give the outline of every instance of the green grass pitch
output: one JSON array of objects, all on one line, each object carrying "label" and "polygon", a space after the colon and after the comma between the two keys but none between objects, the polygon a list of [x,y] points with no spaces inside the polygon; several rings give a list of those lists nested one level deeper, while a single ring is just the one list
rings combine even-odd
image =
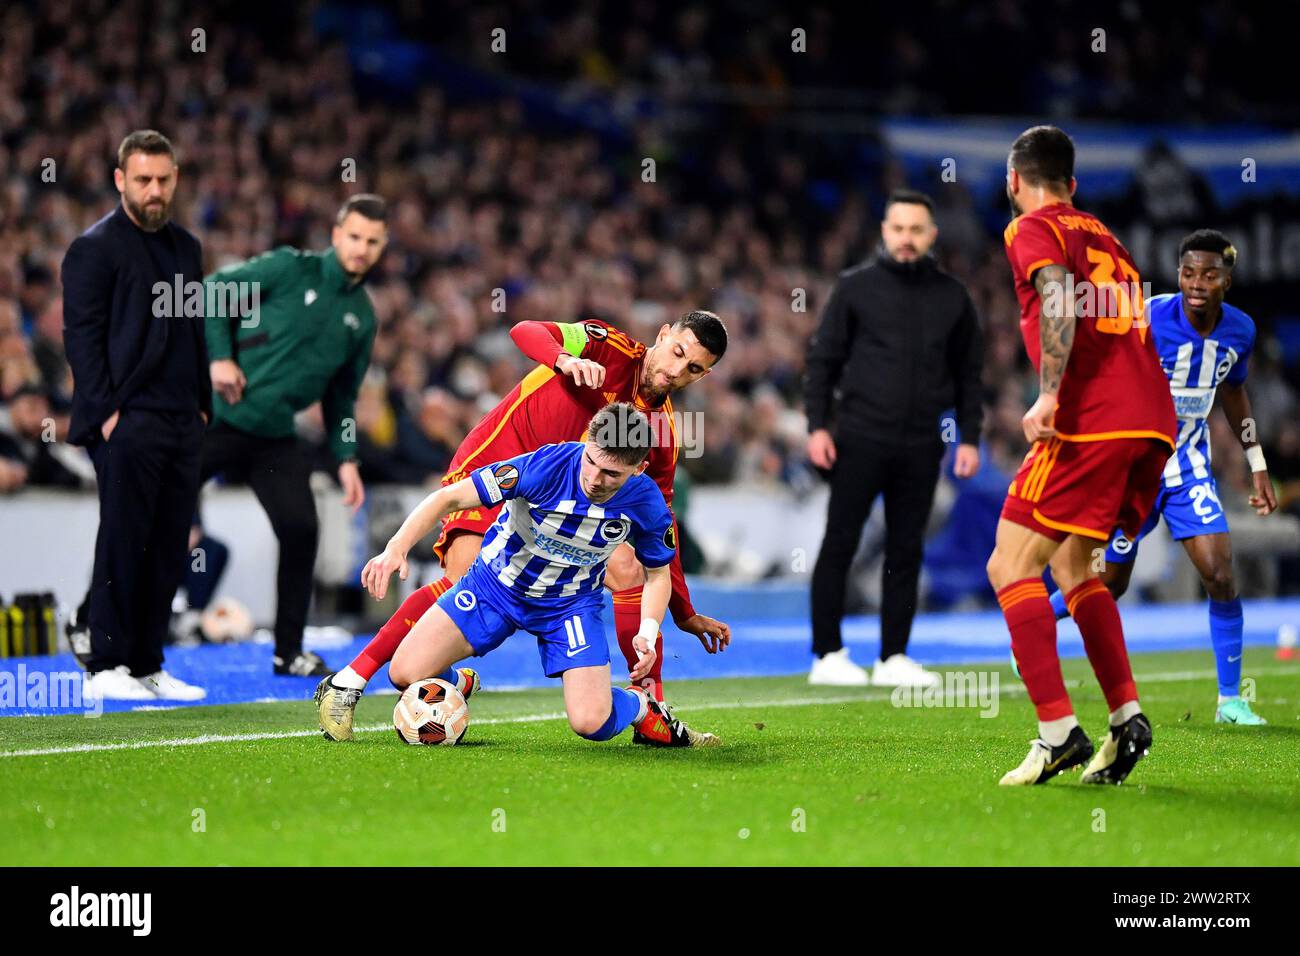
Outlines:
[{"label": "green grass pitch", "polygon": [[[897,708],[884,691],[809,688],[802,678],[735,679],[668,684],[682,717],[725,738],[724,747],[708,750],[654,750],[633,745],[628,734],[603,745],[576,738],[561,718],[559,689],[483,694],[472,702],[473,721],[463,744],[449,748],[406,747],[389,727],[393,695],[368,695],[359,706],[358,726],[379,728],[341,746],[318,737],[311,702],[243,705],[82,717],[0,719],[0,752],[129,743],[135,747],[0,758],[0,865],[428,865],[454,846],[458,865],[855,865],[1300,865],[1300,663],[1274,661],[1267,647],[1246,651],[1245,668],[1269,727],[1214,726],[1213,664],[1209,653],[1143,654],[1133,664],[1156,737],[1153,751],[1120,789],[1083,786],[1077,771],[1035,788],[999,788],[996,780],[1022,760],[1035,725],[1023,688],[1006,668],[970,667],[1000,674],[999,715],[988,719],[976,708]],[[1105,705],[1084,661],[1069,661],[1066,680],[1085,728],[1097,742],[1105,724]]]}]

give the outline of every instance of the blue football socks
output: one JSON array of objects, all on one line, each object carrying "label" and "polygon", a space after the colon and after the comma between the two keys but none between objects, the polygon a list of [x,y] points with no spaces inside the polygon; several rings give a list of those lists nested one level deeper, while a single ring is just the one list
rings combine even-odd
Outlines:
[{"label": "blue football socks", "polygon": [[1240,694],[1243,642],[1243,612],[1240,598],[1235,597],[1229,601],[1209,600],[1209,617],[1212,647],[1215,655],[1220,697],[1234,697]]}]

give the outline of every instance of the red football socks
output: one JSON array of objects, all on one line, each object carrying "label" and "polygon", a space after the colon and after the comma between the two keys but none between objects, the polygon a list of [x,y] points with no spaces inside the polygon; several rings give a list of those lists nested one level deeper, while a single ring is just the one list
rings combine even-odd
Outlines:
[{"label": "red football socks", "polygon": [[1012,650],[1030,698],[1034,704],[1039,721],[1045,722],[1071,716],[1073,709],[1062,677],[1056,641],[1056,619],[1041,578],[1035,577],[1013,582],[996,593],[1011,636]]},{"label": "red football socks", "polygon": [[[616,634],[620,649],[624,655],[629,671],[638,663],[638,656],[632,642],[640,629],[642,586],[612,592]],[[649,674],[640,681],[641,688],[652,693],[656,700],[663,701],[663,691],[661,675],[664,651],[662,633],[659,633],[656,647],[657,657]]]},{"label": "red football socks", "polygon": [[1067,607],[1082,635],[1087,656],[1105,696],[1110,710],[1115,712],[1124,704],[1138,699],[1126,648],[1120,615],[1114,599],[1104,584],[1098,578],[1092,578],[1076,587],[1065,595]]},{"label": "red football socks", "polygon": [[418,588],[406,599],[395,613],[351,663],[351,668],[368,682],[380,668],[391,660],[400,644],[419,619],[437,600],[440,596],[452,587],[454,582],[445,576],[432,584]]}]

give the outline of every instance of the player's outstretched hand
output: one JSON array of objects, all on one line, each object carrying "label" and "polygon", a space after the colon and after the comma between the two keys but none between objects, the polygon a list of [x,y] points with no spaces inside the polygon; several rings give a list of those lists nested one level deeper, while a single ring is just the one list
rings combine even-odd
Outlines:
[{"label": "player's outstretched hand", "polygon": [[1022,426],[1025,437],[1030,444],[1057,435],[1053,423],[1054,416],[1057,409],[1057,400],[1055,395],[1047,394],[1040,394],[1038,398],[1022,419]]},{"label": "player's outstretched hand", "polygon": [[390,578],[394,571],[397,571],[401,580],[405,581],[409,573],[409,569],[406,554],[390,547],[382,553],[369,560],[363,569],[360,582],[375,599],[380,600],[385,596]]},{"label": "player's outstretched hand", "polygon": [[573,379],[577,385],[595,388],[601,387],[605,379],[605,370],[602,365],[594,361],[573,356],[567,353],[561,355],[556,364],[559,371],[563,374]]},{"label": "player's outstretched hand", "polygon": [[635,683],[646,677],[652,669],[658,655],[654,646],[644,638],[639,636],[633,638],[633,647],[638,655],[638,662],[629,672],[629,679]]},{"label": "player's outstretched hand", "polygon": [[698,613],[678,625],[680,630],[695,635],[700,641],[707,653],[714,654],[724,650],[730,644],[730,628],[726,623]]},{"label": "player's outstretched hand", "polygon": [[1254,490],[1249,499],[1249,505],[1255,509],[1257,514],[1264,517],[1276,510],[1278,505],[1274,488],[1267,471],[1260,471],[1252,473],[1253,486]]}]

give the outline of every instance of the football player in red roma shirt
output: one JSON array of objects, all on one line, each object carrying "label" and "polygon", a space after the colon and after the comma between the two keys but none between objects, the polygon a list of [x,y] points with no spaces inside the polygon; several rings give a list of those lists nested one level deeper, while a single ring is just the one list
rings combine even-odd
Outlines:
[{"label": "football player in red roma shirt", "polygon": [[[1139,274],[1129,253],[1097,218],[1074,207],[1074,143],[1060,128],[1040,126],[1024,131],[1013,144],[1008,161],[1007,192],[1018,217],[1006,228],[1005,243],[1021,308],[1021,329],[1027,352],[1040,378],[1040,396],[1022,419],[1024,435],[1033,445],[1008,490],[987,570],[1011,634],[1012,651],[1038,716],[1039,733],[1022,765],[1002,776],[1001,785],[1033,785],[1093,758],[1083,773],[1083,782],[1120,784],[1152,744],[1151,725],[1140,709],[1117,606],[1095,570],[1094,551],[1103,549],[1116,527],[1134,536],[1154,503],[1165,463],[1174,446],[1176,423],[1172,400],[1145,317]],[[1041,576],[1048,565],[1081,632],[1088,658],[1108,702],[1110,730],[1097,753],[1077,721],[1061,675],[1054,614]]]},{"label": "football player in red roma shirt", "polygon": [[[654,438],[646,469],[671,507],[675,469],[680,443],[670,395],[705,376],[726,351],[727,333],[719,317],[708,311],[693,311],[661,329],[649,348],[604,322],[593,320],[570,324],[524,321],[511,328],[511,337],[525,355],[540,363],[464,438],[441,482],[445,486],[464,478],[471,470],[558,442],[582,440],[587,424],[596,411],[613,402],[631,402],[650,417]],[[391,657],[420,616],[463,575],[476,558],[484,536],[500,511],[501,505],[450,514],[433,549],[444,567],[444,577],[413,592],[349,667],[322,680],[316,693],[321,728],[327,739],[349,740],[356,703],[367,682]],[[630,671],[639,658],[632,644],[640,626],[640,603],[645,574],[629,545],[622,545],[608,563],[604,585],[612,591],[616,634]],[[697,637],[708,653],[717,653],[730,643],[730,630],[727,624],[694,611],[677,553],[670,566],[673,592],[669,607],[678,628]],[[656,726],[663,740],[637,733],[636,742],[667,745],[671,740],[689,739],[692,745],[716,745],[713,735],[696,732],[682,724],[681,733]],[[662,702],[662,650],[642,685]],[[474,670],[461,667],[461,691],[467,697],[479,688]]]}]

